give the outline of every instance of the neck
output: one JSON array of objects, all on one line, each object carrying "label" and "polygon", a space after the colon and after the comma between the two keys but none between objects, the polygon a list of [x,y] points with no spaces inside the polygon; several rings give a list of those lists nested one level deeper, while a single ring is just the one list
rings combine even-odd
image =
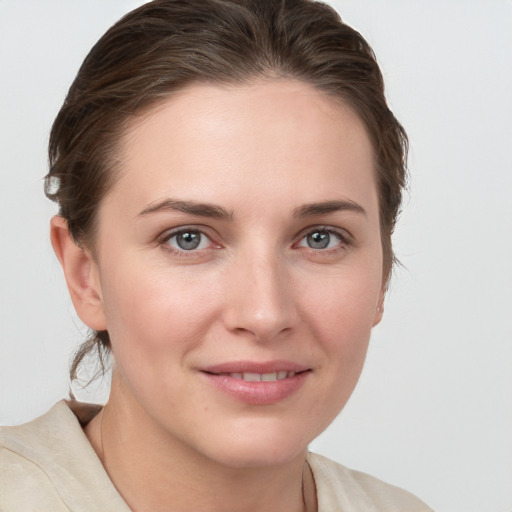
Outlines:
[{"label": "neck", "polygon": [[278,510],[285,512],[310,512],[316,510],[316,501],[314,480],[304,452],[283,464],[260,467],[234,467],[211,459],[197,452],[157,426],[141,409],[126,401],[118,399],[114,388],[109,403],[85,428],[85,432],[112,481],[133,512],[145,510],[159,511],[180,510],[202,510],[206,512],[233,512],[243,510],[247,512]]}]

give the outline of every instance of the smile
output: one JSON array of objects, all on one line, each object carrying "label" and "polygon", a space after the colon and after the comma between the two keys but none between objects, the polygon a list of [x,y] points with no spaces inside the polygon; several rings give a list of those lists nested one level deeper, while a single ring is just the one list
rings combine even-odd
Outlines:
[{"label": "smile", "polygon": [[240,373],[236,372],[230,373],[219,373],[216,375],[224,375],[232,378],[246,381],[251,382],[271,382],[284,379],[293,377],[297,373],[293,371],[289,371],[284,370],[276,372],[264,373],[246,372]]},{"label": "smile", "polygon": [[267,363],[245,362],[238,361],[201,369],[201,373],[210,387],[230,399],[249,405],[272,405],[290,398],[297,394],[312,373],[313,370],[302,365],[284,361],[276,361]]}]

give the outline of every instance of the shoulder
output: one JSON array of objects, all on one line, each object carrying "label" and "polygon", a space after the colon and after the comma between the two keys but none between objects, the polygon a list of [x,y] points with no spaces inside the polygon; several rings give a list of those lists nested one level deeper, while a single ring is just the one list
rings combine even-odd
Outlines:
[{"label": "shoulder", "polygon": [[46,414],[26,424],[0,428],[0,508],[3,512],[36,510],[40,512],[80,511],[99,509],[105,504],[109,505],[109,510],[128,510],[115,490],[95,453],[84,434],[77,417],[63,400],[57,404]]},{"label": "shoulder", "polygon": [[68,510],[45,473],[36,464],[0,443],[0,510],[7,512],[22,510],[37,510],[42,512],[51,511],[59,512]]},{"label": "shoulder", "polygon": [[58,405],[43,417],[23,425],[0,428],[0,509],[8,512],[16,510],[53,510],[57,511],[68,510],[51,480],[44,466],[50,461],[45,460],[45,448],[39,449],[44,445],[48,446],[48,439],[53,437],[50,418],[62,416],[62,412],[54,409],[59,409]]},{"label": "shoulder", "polygon": [[367,512],[433,512],[430,508],[420,500],[410,493],[402,489],[386,483],[365,473],[351,470],[342,465],[320,455],[308,453],[308,461],[313,473],[317,490],[318,512],[332,512],[342,510],[349,512],[363,511]]}]

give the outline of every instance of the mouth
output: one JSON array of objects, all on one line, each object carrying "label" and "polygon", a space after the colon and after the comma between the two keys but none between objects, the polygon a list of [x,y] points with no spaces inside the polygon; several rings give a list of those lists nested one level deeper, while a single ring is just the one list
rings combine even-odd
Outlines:
[{"label": "mouth", "polygon": [[281,370],[276,372],[261,373],[253,372],[219,372],[221,373],[205,372],[213,375],[224,376],[248,382],[273,382],[293,377],[298,373],[303,373],[292,371]]},{"label": "mouth", "polygon": [[313,370],[302,365],[284,361],[277,361],[269,363],[237,362],[223,364],[201,369],[200,373],[204,375],[208,383],[223,394],[238,401],[251,405],[270,405],[284,400],[296,394],[306,381]]}]

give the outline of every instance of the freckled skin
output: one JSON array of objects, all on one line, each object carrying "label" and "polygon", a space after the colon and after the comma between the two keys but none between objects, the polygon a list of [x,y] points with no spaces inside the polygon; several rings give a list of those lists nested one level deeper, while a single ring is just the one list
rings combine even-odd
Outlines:
[{"label": "freckled skin", "polygon": [[[172,473],[169,456],[185,464],[221,473],[235,467],[248,473],[278,468],[284,474],[296,474],[302,468],[306,446],[336,417],[352,393],[362,368],[372,327],[381,319],[378,307],[383,297],[383,273],[377,197],[371,145],[362,123],[353,111],[301,82],[263,81],[241,87],[192,85],[132,122],[122,141],[120,178],[99,208],[96,260],[93,264],[91,285],[97,291],[99,306],[95,315],[76,309],[87,324],[109,330],[115,362],[111,397],[102,417],[110,452],[100,454],[118,488],[129,488],[128,458],[145,453],[137,462],[140,474]],[[235,360],[250,361],[290,360],[311,369],[299,391],[281,402],[266,406],[247,405],[213,388],[201,374],[202,367]],[[140,216],[145,207],[167,198],[217,205],[232,215],[228,219],[211,218],[167,209]],[[298,218],[293,212],[305,204],[347,200],[361,206],[365,213],[344,210]],[[174,229],[182,227],[202,233],[200,249],[181,253]],[[307,235],[315,230],[330,233],[329,249],[309,247]],[[98,418],[90,425],[89,434],[94,446],[98,446]]]}]

